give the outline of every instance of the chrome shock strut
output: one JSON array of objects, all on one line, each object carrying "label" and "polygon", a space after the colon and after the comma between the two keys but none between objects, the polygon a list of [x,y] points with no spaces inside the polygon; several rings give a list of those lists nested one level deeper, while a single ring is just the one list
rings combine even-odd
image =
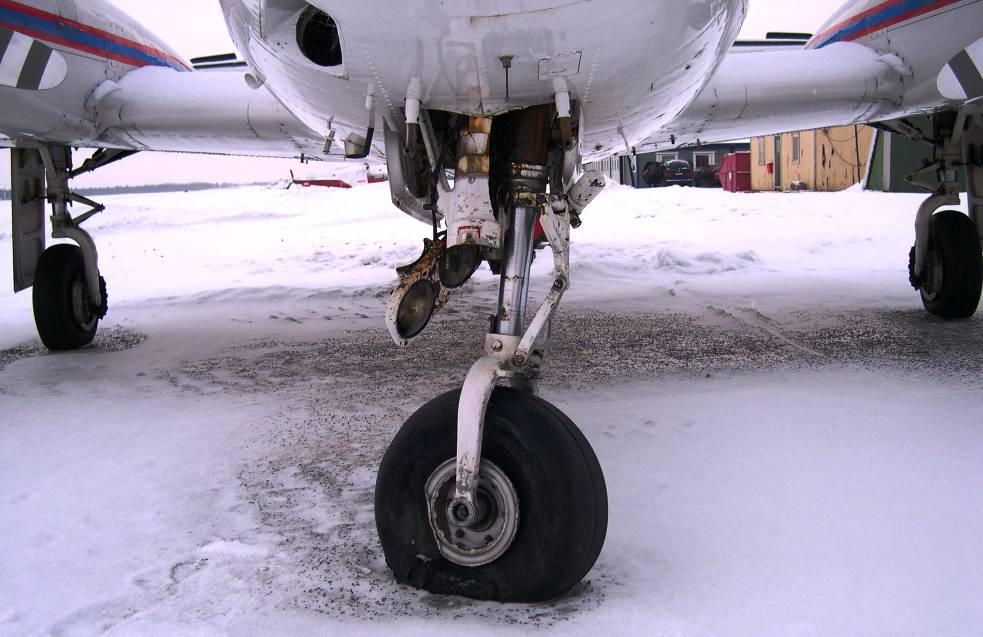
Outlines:
[{"label": "chrome shock strut", "polygon": [[[552,107],[538,107],[500,117],[495,123],[497,139],[502,144],[492,162],[494,200],[503,214],[498,215],[507,229],[502,247],[499,297],[491,333],[486,336],[486,354],[472,366],[463,387],[458,412],[456,486],[447,513],[459,524],[466,526],[475,522],[478,514],[475,497],[479,473],[484,418],[491,395],[499,382],[532,392],[539,365],[532,365],[529,351],[523,352],[520,345],[527,342],[538,343],[548,328],[547,322],[535,321],[528,331],[525,324],[530,272],[534,253],[536,223],[542,214],[544,225],[550,223],[548,235],[555,254],[568,261],[569,219],[565,214],[562,221],[550,206],[546,192],[548,180],[547,158],[552,114]],[[555,312],[559,297],[553,302],[547,299],[549,317]]]},{"label": "chrome shock strut", "polygon": [[529,287],[529,279],[534,250],[534,231],[539,212],[537,208],[525,206],[516,206],[508,208],[509,227],[505,238],[501,268],[499,297],[494,328],[496,334],[515,337],[521,336],[524,326]]}]

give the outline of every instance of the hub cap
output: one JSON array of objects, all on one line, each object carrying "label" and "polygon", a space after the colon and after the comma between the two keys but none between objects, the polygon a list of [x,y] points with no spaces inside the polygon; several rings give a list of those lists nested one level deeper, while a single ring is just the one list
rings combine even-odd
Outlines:
[{"label": "hub cap", "polygon": [[439,466],[428,479],[426,489],[430,525],[438,544],[441,554],[450,561],[461,566],[478,567],[495,561],[506,552],[514,540],[518,524],[518,497],[510,480],[496,465],[484,459],[481,464],[475,501],[477,513],[474,523],[469,526],[462,525],[448,508],[453,499],[456,480],[456,459],[451,459]]},{"label": "hub cap", "polygon": [[933,301],[941,292],[943,280],[944,272],[941,256],[937,250],[932,248],[927,255],[924,278],[924,282],[921,291],[924,298],[929,301]]},{"label": "hub cap", "polygon": [[92,310],[88,295],[88,287],[83,279],[79,277],[72,283],[71,294],[73,319],[77,326],[83,330],[88,331],[93,329],[98,318]]}]

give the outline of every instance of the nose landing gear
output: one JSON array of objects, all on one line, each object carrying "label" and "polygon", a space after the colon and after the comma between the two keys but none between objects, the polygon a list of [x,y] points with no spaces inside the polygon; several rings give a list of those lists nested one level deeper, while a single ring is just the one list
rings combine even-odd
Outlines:
[{"label": "nose landing gear", "polygon": [[[467,165],[493,166],[491,184],[503,233],[481,231],[481,237],[500,236],[505,241],[481,247],[500,275],[499,301],[483,356],[472,367],[461,390],[447,393],[427,403],[408,419],[388,449],[379,468],[375,494],[376,525],[386,561],[398,581],[436,593],[507,602],[540,602],[566,592],[590,572],[603,546],[607,524],[607,490],[597,457],[582,433],[561,411],[535,395],[551,321],[569,284],[569,248],[571,223],[604,185],[603,176],[590,172],[565,191],[547,168],[551,110],[539,108],[508,116],[503,129],[492,130],[492,147],[500,150],[490,161],[467,161]],[[539,225],[554,255],[554,282],[533,318],[526,324],[530,272]],[[389,307],[399,310],[412,279],[401,270],[402,283]],[[554,121],[554,146],[566,147]],[[446,216],[455,219],[474,211],[469,207]],[[432,280],[434,266],[416,268]],[[450,206],[460,205],[462,198],[450,198]],[[398,344],[408,341],[405,335],[395,335]],[[554,193],[546,194],[548,180]]]}]

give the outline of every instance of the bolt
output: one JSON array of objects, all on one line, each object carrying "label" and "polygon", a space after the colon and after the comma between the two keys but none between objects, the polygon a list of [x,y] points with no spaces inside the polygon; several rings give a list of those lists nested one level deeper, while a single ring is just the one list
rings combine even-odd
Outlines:
[{"label": "bolt", "polygon": [[464,531],[459,529],[455,532],[455,536],[459,539],[463,539],[465,537],[465,533]]},{"label": "bolt", "polygon": [[513,364],[520,366],[525,364],[527,359],[526,355],[518,353],[513,357]]},{"label": "bolt", "polygon": [[458,521],[463,522],[467,520],[469,515],[469,511],[467,506],[461,504],[454,507],[454,516]]},{"label": "bolt", "polygon": [[564,286],[564,281],[561,279],[556,279],[554,282],[553,287],[558,290],[563,288]]},{"label": "bolt", "polygon": [[491,346],[491,350],[495,352],[500,352],[503,350],[504,346],[502,342],[498,340],[496,340],[492,342]]}]

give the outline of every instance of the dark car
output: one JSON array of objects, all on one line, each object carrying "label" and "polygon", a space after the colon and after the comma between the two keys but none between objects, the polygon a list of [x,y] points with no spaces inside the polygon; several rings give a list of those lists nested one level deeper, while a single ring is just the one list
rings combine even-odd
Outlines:
[{"label": "dark car", "polygon": [[694,178],[694,174],[688,161],[682,160],[671,160],[665,163],[664,176],[664,183],[667,185],[679,185],[688,186],[692,184]]}]

